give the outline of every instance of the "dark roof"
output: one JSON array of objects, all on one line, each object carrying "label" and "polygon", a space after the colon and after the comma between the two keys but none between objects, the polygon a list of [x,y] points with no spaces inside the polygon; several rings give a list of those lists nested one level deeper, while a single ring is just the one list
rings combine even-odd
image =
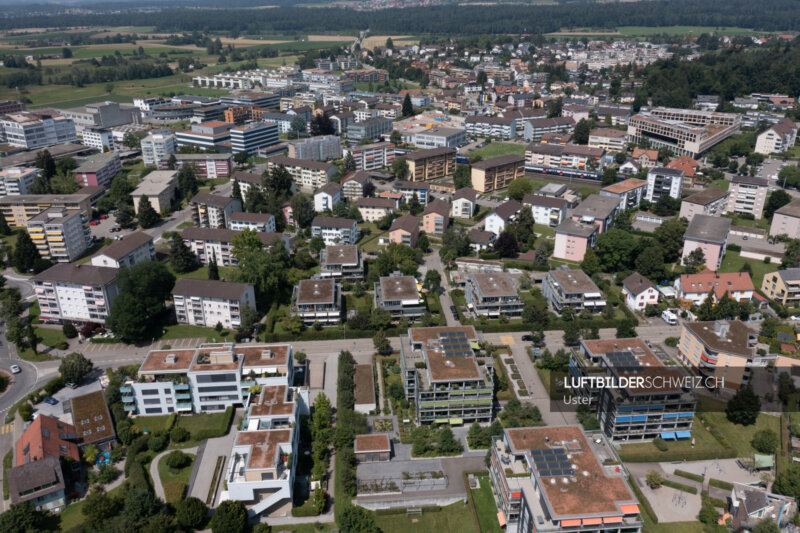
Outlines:
[{"label": "dark roof", "polygon": [[[6,471],[11,502],[15,504],[34,499],[64,489],[65,485],[64,477],[59,456],[49,456],[45,458],[12,468]],[[20,494],[47,485],[53,486],[21,496]]]},{"label": "dark roof", "polygon": [[427,214],[434,213],[439,214],[445,216],[449,215],[450,209],[450,205],[443,200],[437,198],[429,204],[425,209],[422,214],[423,216]]},{"label": "dark roof", "polygon": [[410,233],[414,233],[415,231],[419,231],[419,219],[412,215],[406,214],[394,220],[390,228],[390,232],[400,229],[406,231]]},{"label": "dark roof", "polygon": [[342,187],[339,183],[333,181],[324,185],[315,191],[314,195],[321,193],[327,194],[332,196],[341,191]]},{"label": "dark roof", "polygon": [[447,147],[440,147],[436,148],[423,150],[413,151],[405,155],[406,159],[414,161],[416,160],[445,155],[455,155],[457,151],[453,148]]},{"label": "dark roof", "polygon": [[233,212],[230,218],[232,222],[237,221],[257,223],[265,223],[269,222],[269,220],[274,218],[274,215],[267,213],[234,212]]},{"label": "dark roof", "polygon": [[427,190],[431,187],[428,183],[422,182],[397,181],[394,186],[395,189],[400,190],[404,189],[419,190]]},{"label": "dark roof", "polygon": [[474,115],[465,118],[465,123],[478,123],[499,124],[510,125],[515,121],[515,117],[496,117],[486,116]]},{"label": "dark roof", "polygon": [[730,183],[739,183],[758,186],[763,187],[768,187],[769,183],[768,179],[764,178],[760,178],[752,176],[733,176]]},{"label": "dark roof", "polygon": [[480,161],[472,165],[473,170],[474,168],[486,170],[487,169],[505,165],[519,163],[524,163],[525,157],[513,154],[507,154],[505,155]]},{"label": "dark roof", "polygon": [[98,252],[95,256],[104,255],[116,260],[121,259],[140,247],[154,240],[151,236],[141,231],[137,231],[126,236],[121,240],[112,242],[112,244]]},{"label": "dark roof", "polygon": [[88,159],[74,171],[76,174],[81,173],[93,173],[102,169],[116,159],[118,159],[118,155],[115,153],[101,153],[92,156]]},{"label": "dark roof", "polygon": [[555,126],[568,126],[574,124],[575,121],[570,117],[555,117],[551,118],[537,118],[526,121],[534,128],[547,128]]},{"label": "dark roof", "polygon": [[492,213],[496,214],[502,218],[502,219],[507,220],[512,216],[516,214],[523,206],[517,201],[513,199],[510,199],[505,202],[493,210]]},{"label": "dark roof", "polygon": [[756,512],[767,507],[768,505],[768,499],[765,493],[761,490],[751,488],[745,490],[745,496],[743,500],[745,511],[748,515],[754,514]]},{"label": "dark roof", "polygon": [[249,284],[214,280],[193,279],[187,278],[179,278],[176,283],[171,294],[175,295],[192,296],[197,296],[205,298],[213,298],[235,300],[240,299],[247,288]]},{"label": "dark roof", "polygon": [[109,410],[105,400],[103,391],[96,391],[80,396],[71,398],[71,407],[73,415],[73,424],[76,429],[79,446],[91,443],[108,441],[116,436]]},{"label": "dark roof", "polygon": [[329,163],[303,159],[299,159],[282,156],[273,156],[269,161],[270,165],[298,166],[317,170],[328,171],[330,168],[336,166],[332,163]]},{"label": "dark roof", "polygon": [[95,266],[90,264],[76,265],[68,263],[59,263],[33,277],[33,280],[38,281],[64,282],[85,285],[100,285],[105,286],[115,281],[118,270],[116,268]]},{"label": "dark roof", "polygon": [[663,167],[656,167],[651,169],[648,173],[649,174],[651,173],[660,175],[669,176],[680,177],[684,175],[684,173],[682,170],[678,169]]},{"label": "dark roof", "polygon": [[263,181],[262,175],[255,173],[243,171],[235,171],[231,177],[233,180],[246,182],[261,185]]},{"label": "dark roof", "polygon": [[191,199],[191,203],[204,204],[210,205],[223,208],[229,205],[233,200],[234,198],[217,195],[206,193],[198,193]]},{"label": "dark roof", "polygon": [[594,224],[583,224],[571,219],[565,219],[556,229],[556,234],[561,233],[589,238],[599,228]]},{"label": "dark roof", "polygon": [[537,206],[553,208],[563,208],[567,205],[567,201],[562,198],[558,198],[547,196],[531,194],[525,194],[523,198],[523,205]]},{"label": "dark roof", "polygon": [[711,188],[706,189],[691,195],[682,201],[700,205],[706,205],[712,202],[716,201],[729,195],[729,191],[721,189]]},{"label": "dark roof", "polygon": [[358,171],[348,174],[341,182],[343,186],[349,182],[355,182],[363,185],[364,184],[369,181],[370,174],[366,171]]},{"label": "dark roof", "polygon": [[685,233],[685,239],[690,239],[718,243],[724,242],[727,238],[731,224],[731,219],[698,214],[694,216]]},{"label": "dark roof", "polygon": [[[210,228],[196,227],[192,226],[183,229],[181,233],[181,237],[186,240],[196,240],[222,242],[228,243],[232,242],[233,236],[241,232],[222,228]],[[279,233],[267,232],[257,232],[257,234],[264,245],[271,245],[273,239],[277,236],[283,236]]]},{"label": "dark roof", "polygon": [[615,197],[596,195],[590,195],[574,209],[573,214],[580,216],[590,216],[596,218],[606,218],[619,208],[619,199]]},{"label": "dark roof", "polygon": [[623,280],[623,287],[628,289],[635,297],[650,288],[655,288],[654,284],[649,280],[637,272],[635,272]]},{"label": "dark roof", "polygon": [[322,217],[315,217],[312,222],[312,226],[328,227],[339,228],[352,228],[355,221],[352,219],[344,218]]},{"label": "dark roof", "polygon": [[478,194],[476,190],[469,187],[463,187],[457,190],[453,196],[453,200],[466,199],[472,202],[475,202]]},{"label": "dark roof", "polygon": [[379,208],[392,209],[396,208],[397,204],[395,200],[388,198],[377,198],[364,197],[356,199],[356,207],[368,207]]},{"label": "dark roof", "polygon": [[469,231],[468,235],[471,242],[477,244],[488,245],[495,236],[494,232],[484,231],[477,228],[474,228]]}]

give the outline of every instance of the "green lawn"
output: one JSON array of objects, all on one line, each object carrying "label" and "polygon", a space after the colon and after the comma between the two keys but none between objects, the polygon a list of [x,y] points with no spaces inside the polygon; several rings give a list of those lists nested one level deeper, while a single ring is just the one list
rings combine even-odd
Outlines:
[{"label": "green lawn", "polygon": [[[84,501],[79,501],[69,505],[60,513],[61,523],[61,531],[67,533],[74,529],[76,529],[84,524],[86,519],[81,511]],[[111,496],[119,496],[123,493],[124,484],[115,488],[107,493]]]},{"label": "green lawn", "polygon": [[710,183],[710,187],[712,188],[716,188],[724,190],[728,190],[731,182],[726,179],[721,179],[719,180],[715,180]]},{"label": "green lawn", "polygon": [[375,515],[376,525],[385,533],[406,533],[410,531],[425,531],[429,532],[442,531],[451,531],[461,533],[477,533],[471,512],[466,506],[460,503],[455,503],[442,509],[438,512],[425,512],[421,515],[414,515],[408,516],[404,514]]},{"label": "green lawn", "polygon": [[549,236],[550,237],[555,237],[555,229],[548,226],[538,224],[534,224],[534,233],[540,237],[544,236],[545,237]]},{"label": "green lawn", "polygon": [[730,223],[734,226],[741,226],[753,228],[758,228],[766,230],[769,230],[770,225],[770,221],[764,218],[760,219],[750,219],[739,216],[734,214],[732,215],[725,215],[726,218],[730,218],[732,222]]},{"label": "green lawn", "polygon": [[[662,34],[677,35],[693,35],[698,36],[704,33],[710,33],[720,35],[751,35],[755,32],[751,29],[738,27],[686,26],[647,27],[641,26],[621,26],[617,28],[621,35],[630,36],[649,36]],[[760,34],[769,34],[772,32],[757,32]]]},{"label": "green lawn", "polygon": [[751,456],[755,451],[750,443],[756,432],[766,429],[772,429],[776,434],[781,435],[780,424],[780,417],[760,413],[754,425],[748,426],[733,424],[727,420],[724,410],[724,402],[701,396],[698,399],[698,410],[702,412],[702,418],[716,425],[720,432],[737,451],[740,457]]},{"label": "green lawn", "polygon": [[471,491],[473,500],[480,525],[481,533],[503,533],[504,530],[500,527],[497,517],[498,510],[495,503],[491,488],[491,482],[488,476],[479,476],[480,488]]},{"label": "green lawn", "polygon": [[53,359],[53,357],[46,353],[38,352],[40,353],[34,353],[32,349],[28,348],[24,348],[26,349],[17,352],[18,356],[24,360],[31,362],[40,362],[49,361]]},{"label": "green lawn", "polygon": [[178,426],[183,428],[190,432],[203,431],[218,430],[220,437],[227,429],[227,416],[226,412],[220,412],[216,413],[204,413],[187,416],[179,417],[178,422]]},{"label": "green lawn", "polygon": [[229,330],[224,330],[220,333],[215,330],[217,329],[190,325],[180,324],[178,325],[164,326],[165,333],[159,337],[159,340],[164,340],[190,338],[206,338],[207,341],[214,342],[223,342],[233,338]]},{"label": "green lawn", "polygon": [[112,239],[105,239],[102,241],[96,242],[89,248],[77,259],[72,263],[77,264],[84,264],[89,262],[94,255],[102,249],[108,246],[114,242]]},{"label": "green lawn", "polygon": [[36,334],[40,341],[40,343],[50,347],[53,347],[62,342],[66,342],[67,340],[61,329],[43,328],[35,328]]},{"label": "green lawn", "polygon": [[366,293],[360,297],[358,297],[351,293],[345,295],[345,304],[347,311],[355,309],[364,314],[368,314],[372,311],[373,293]]},{"label": "green lawn", "polygon": [[195,458],[195,454],[188,454],[191,458],[191,462],[186,467],[176,470],[169,468],[166,463],[166,456],[162,457],[159,461],[157,466],[161,482],[164,490],[167,503],[175,504],[183,498],[193,466]]},{"label": "green lawn", "polygon": [[152,434],[170,429],[174,422],[175,415],[161,415],[159,416],[137,416],[134,420],[134,424],[141,432],[148,431]]},{"label": "green lawn", "polygon": [[473,151],[468,154],[471,157],[479,155],[484,159],[488,159],[508,154],[525,155],[525,144],[498,142],[493,142],[483,147]]},{"label": "green lawn", "polygon": [[746,258],[742,258],[738,252],[727,250],[719,270],[721,272],[738,272],[746,262],[749,264],[752,270],[752,275],[753,283],[756,288],[760,288],[765,274],[779,270],[780,265],[779,261],[767,263],[761,260]]}]

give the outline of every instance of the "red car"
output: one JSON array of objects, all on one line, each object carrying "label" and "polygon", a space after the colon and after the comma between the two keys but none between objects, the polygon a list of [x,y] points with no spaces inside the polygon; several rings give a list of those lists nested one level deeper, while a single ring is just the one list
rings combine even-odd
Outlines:
[{"label": "red car", "polygon": [[95,226],[99,225],[99,221],[91,221],[90,224],[91,226]]},{"label": "red car", "polygon": [[106,220],[108,217],[108,215],[102,214],[104,215],[100,215],[99,218],[101,220]]}]

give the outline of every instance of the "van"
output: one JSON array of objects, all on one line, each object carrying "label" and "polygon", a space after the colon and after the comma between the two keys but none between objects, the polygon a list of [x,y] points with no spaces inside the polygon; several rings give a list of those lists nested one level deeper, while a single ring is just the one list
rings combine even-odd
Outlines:
[{"label": "van", "polygon": [[672,325],[676,325],[677,323],[677,315],[673,312],[669,310],[664,310],[662,313],[661,317],[667,324]]}]

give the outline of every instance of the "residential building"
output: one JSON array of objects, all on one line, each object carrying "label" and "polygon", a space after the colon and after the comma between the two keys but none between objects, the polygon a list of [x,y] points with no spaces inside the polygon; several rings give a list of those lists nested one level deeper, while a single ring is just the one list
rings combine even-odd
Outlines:
[{"label": "residential building", "polygon": [[417,424],[447,423],[456,424],[469,424],[473,422],[491,422],[493,413],[493,366],[490,361],[480,366],[471,346],[480,339],[473,326],[410,328],[407,337],[401,337],[401,348],[400,365],[407,399],[414,402]]},{"label": "residential building", "polygon": [[648,182],[634,178],[630,178],[625,180],[609,185],[601,189],[599,193],[600,195],[619,199],[619,210],[637,209],[640,203],[644,198],[647,190]]},{"label": "residential building", "polygon": [[467,116],[464,122],[466,130],[466,134],[470,136],[491,137],[495,137],[503,139],[516,139],[517,123],[516,117],[494,117],[478,115]]},{"label": "residential building", "polygon": [[721,216],[725,210],[730,196],[730,192],[726,190],[714,188],[707,188],[688,197],[682,200],[679,217],[684,218],[691,222],[695,215]]},{"label": "residential building", "polygon": [[0,102],[0,115],[24,111],[25,107],[25,104],[21,102],[13,100],[8,100]]},{"label": "residential building", "polygon": [[310,325],[317,322],[324,325],[340,323],[342,316],[342,308],[343,297],[339,282],[334,279],[307,279],[299,281],[293,290],[291,311],[305,323]]},{"label": "residential building", "polygon": [[791,307],[796,306],[800,301],[800,269],[796,268],[791,268],[765,274],[762,282],[761,291],[769,298],[785,306]]},{"label": "residential building", "polygon": [[511,154],[480,161],[472,165],[471,172],[471,177],[472,187],[477,191],[481,193],[486,193],[505,188],[515,179],[523,177],[525,172],[525,157]]},{"label": "residential building", "polygon": [[[237,266],[237,261],[233,251],[232,238],[239,232],[231,229],[213,228],[207,228],[192,226],[183,229],[181,233],[184,242],[197,257],[200,263],[207,266],[215,256],[218,266]],[[289,234],[273,233],[257,233],[259,238],[265,247],[272,246],[276,239],[280,239],[283,245],[287,250],[291,250],[293,243],[293,239]]]},{"label": "residential building", "polygon": [[394,144],[386,142],[372,144],[352,146],[344,149],[345,157],[348,153],[352,156],[356,164],[356,170],[373,170],[383,168],[390,167],[395,157],[395,148]]},{"label": "residential building", "polygon": [[248,194],[252,190],[261,189],[263,185],[263,176],[258,173],[239,170],[231,174],[231,180],[237,182],[241,193],[242,201],[246,203]]},{"label": "residential building", "polygon": [[236,231],[241,231],[248,229],[258,232],[269,233],[274,233],[276,230],[274,215],[267,213],[232,212],[228,222],[228,229]]},{"label": "residential building", "polygon": [[77,444],[80,450],[92,444],[102,453],[112,450],[116,437],[113,422],[102,389],[79,396],[74,396],[69,401],[73,419],[73,424],[77,431]]},{"label": "residential building", "polygon": [[451,212],[451,216],[455,218],[470,219],[476,213],[477,203],[477,191],[469,187],[463,187],[455,191],[453,198]]},{"label": "residential building", "polygon": [[176,132],[175,137],[178,148],[186,146],[195,147],[201,150],[216,149],[222,151],[229,151],[228,147],[231,143],[231,129],[235,124],[219,121],[210,121],[192,125],[190,130]]},{"label": "residential building", "polygon": [[628,308],[633,311],[644,312],[646,305],[657,305],[660,294],[652,282],[637,272],[635,272],[624,279],[622,283],[622,293],[625,298],[625,302]]},{"label": "residential building", "polygon": [[87,322],[103,323],[119,290],[116,283],[117,269],[108,267],[100,267],[92,265],[76,265],[68,263],[59,263],[31,278],[41,311],[40,319],[45,322],[59,322],[65,320],[82,323]]},{"label": "residential building", "polygon": [[374,117],[366,120],[350,124],[346,131],[346,140],[351,143],[359,143],[362,139],[367,138],[377,142],[384,135],[389,134],[393,128],[393,121],[383,117]]},{"label": "residential building", "polygon": [[342,188],[340,184],[335,182],[329,182],[316,190],[313,196],[315,212],[322,212],[328,210],[332,210],[335,205],[344,201],[344,198]]},{"label": "residential building", "polygon": [[487,250],[493,246],[495,241],[496,241],[497,235],[489,231],[480,230],[479,228],[473,227],[468,234],[470,241],[470,248],[476,253]]},{"label": "residential building", "polygon": [[52,207],[64,208],[68,210],[74,210],[78,212],[88,221],[91,215],[92,203],[92,194],[79,193],[64,195],[41,195],[23,194],[0,197],[0,212],[10,226],[25,227],[28,220],[45,210]]},{"label": "residential building", "polygon": [[684,175],[681,170],[661,167],[656,167],[649,170],[647,174],[647,189],[646,198],[649,202],[654,203],[662,196],[667,196],[676,199],[680,199],[683,187]]},{"label": "residential building", "polygon": [[685,233],[681,263],[696,249],[702,249],[705,259],[705,265],[707,269],[715,271],[719,269],[727,246],[728,235],[732,221],[727,218],[714,217],[706,215],[695,215],[689,224]]},{"label": "residential building", "polygon": [[353,200],[364,197],[369,195],[374,191],[374,187],[371,182],[369,173],[366,171],[356,171],[345,176],[341,181],[344,198],[348,200]]},{"label": "residential building", "polygon": [[627,146],[626,135],[626,131],[608,128],[596,128],[591,130],[588,143],[588,147],[602,149],[607,152],[615,153],[624,151]]},{"label": "residential building", "polygon": [[341,137],[334,135],[324,135],[288,142],[288,157],[298,159],[320,161],[324,161],[342,158]]},{"label": "residential building", "polygon": [[687,375],[678,368],[667,368],[640,337],[602,340],[581,340],[579,352],[573,351],[570,357],[570,377],[576,380],[602,376],[616,380],[623,376],[642,379],[646,385],[640,386],[634,385],[615,387],[576,386],[577,395],[589,403],[590,409],[595,412],[603,432],[612,442],[646,441],[658,438],[665,440],[685,440],[690,438],[697,400],[690,388],[677,385]]},{"label": "residential building", "polygon": [[367,415],[376,411],[375,386],[375,378],[372,364],[360,364],[355,366],[354,379],[354,411]]},{"label": "residential building", "polygon": [[412,197],[416,196],[420,204],[425,205],[427,204],[430,198],[430,184],[422,182],[400,181],[396,181],[394,184],[394,189],[402,194],[403,201],[407,203],[411,201]]},{"label": "residential building", "polygon": [[62,457],[69,458],[78,464],[81,460],[76,442],[76,430],[74,426],[49,415],[39,414],[23,431],[19,439],[14,446],[15,450],[15,466],[19,466],[51,457]]},{"label": "residential building", "polygon": [[658,150],[652,149],[634,148],[632,158],[640,167],[649,169],[658,166],[659,161]]},{"label": "residential building", "polygon": [[426,149],[445,148],[457,148],[467,143],[466,133],[465,129],[442,127],[436,127],[416,132],[410,136],[410,143],[418,148]]},{"label": "residential building", "polygon": [[716,145],[739,131],[741,115],[733,113],[722,113],[697,110],[669,108],[644,109],[629,119],[627,133],[629,143],[639,143],[646,140],[657,149],[662,147],[669,148],[675,155],[687,155],[694,158],[706,152]]},{"label": "residential building", "polygon": [[695,178],[700,167],[699,163],[691,157],[683,155],[671,160],[666,166],[666,168],[679,170],[684,173],[684,188],[689,188],[695,185]]},{"label": "residential building", "polygon": [[678,354],[683,363],[690,366],[694,372],[704,378],[705,386],[722,390],[735,391],[750,382],[753,367],[766,366],[766,359],[756,357],[757,332],[750,329],[743,322],[736,320],[711,322],[682,322],[678,349]]},{"label": "residential building", "polygon": [[60,512],[66,505],[66,484],[60,457],[56,456],[49,456],[40,460],[9,468],[6,472],[6,476],[11,504],[16,505],[28,503],[38,510]]},{"label": "residential building", "polygon": [[512,318],[521,316],[525,303],[520,299],[516,285],[510,275],[506,271],[496,273],[475,273],[466,278],[465,293],[468,310],[477,317],[482,316],[490,318],[498,318],[502,315]]},{"label": "residential building", "polygon": [[317,216],[313,220],[311,226],[311,233],[312,237],[318,236],[322,237],[326,245],[339,244],[356,244],[359,237],[359,233],[356,221],[352,219],[324,217]]},{"label": "residential building", "polygon": [[0,196],[12,196],[27,195],[41,169],[34,167],[9,167],[0,170]]},{"label": "residential building", "polygon": [[798,129],[796,124],[789,118],[783,118],[779,123],[771,125],[769,128],[757,135],[754,152],[767,155],[784,152],[795,145]]},{"label": "residential building", "polygon": [[384,218],[395,211],[397,207],[397,201],[389,198],[357,198],[355,203],[364,222],[376,222]]},{"label": "residential building", "polygon": [[338,172],[338,168],[335,164],[315,161],[295,159],[282,156],[270,157],[268,164],[268,171],[277,166],[283,166],[292,176],[297,186],[309,191],[321,187],[329,182]]},{"label": "residential building", "polygon": [[160,212],[171,209],[178,193],[177,189],[178,185],[177,171],[166,170],[151,172],[144,177],[136,188],[131,194],[134,206],[134,210],[138,213],[139,203],[143,196],[147,196],[148,200],[155,211]]},{"label": "residential building", "polygon": [[573,261],[582,261],[587,250],[593,248],[596,244],[599,232],[599,228],[596,224],[581,222],[571,219],[566,219],[557,226],[555,230],[555,239],[553,257],[559,259],[563,259]]},{"label": "residential building", "polygon": [[197,179],[206,179],[225,178],[229,177],[233,167],[232,154],[228,153],[188,154],[182,154],[176,153],[176,169],[180,169],[184,165],[189,164],[193,166]]},{"label": "residential building", "polygon": [[493,233],[498,236],[505,230],[507,224],[514,221],[522,208],[521,204],[515,200],[510,199],[505,202],[494,209],[486,216],[484,224],[484,229]]},{"label": "residential building", "polygon": [[117,148],[112,130],[96,127],[88,127],[83,130],[80,142],[85,146],[92,148],[101,152],[106,152]]},{"label": "residential building", "polygon": [[159,168],[163,168],[167,165],[170,155],[177,153],[176,139],[174,134],[164,133],[153,133],[142,139],[140,143],[143,161],[145,166],[150,166]]},{"label": "residential building", "polygon": [[226,328],[231,329],[238,328],[241,324],[241,308],[246,305],[256,309],[254,288],[251,284],[212,280],[179,278],[172,291],[177,323],[208,327],[214,327],[220,323]]},{"label": "residential building", "polygon": [[320,251],[320,269],[318,275],[321,279],[326,279],[330,278],[338,280],[343,280],[353,282],[363,280],[365,272],[364,265],[364,257],[359,251],[356,245],[333,245],[327,246]]},{"label": "residential building", "polygon": [[422,213],[422,230],[429,234],[440,235],[444,233],[449,223],[450,211],[450,205],[446,201],[439,199],[435,199],[427,205],[425,209]]},{"label": "residential building", "polygon": [[601,311],[606,304],[601,291],[588,275],[581,270],[560,269],[548,271],[543,282],[542,292],[552,309],[560,314],[564,308],[568,307],[576,311],[587,309],[591,311]]},{"label": "residential building", "polygon": [[93,127],[108,128],[133,123],[140,123],[142,118],[139,109],[131,105],[120,104],[116,102],[107,101],[90,104],[82,107],[61,110],[62,116],[73,121],[77,132],[82,133],[85,128]]},{"label": "residential building", "polygon": [[598,195],[590,195],[567,214],[569,217],[578,222],[586,224],[593,223],[598,226],[598,232],[602,233],[608,230],[612,226],[614,219],[620,208],[619,202],[616,198]]},{"label": "residential building", "polygon": [[234,127],[230,129],[230,141],[232,153],[247,152],[252,155],[259,149],[279,144],[278,125],[273,122],[252,122],[243,125]]},{"label": "residential building", "polygon": [[604,154],[603,149],[579,145],[566,145],[547,143],[531,143],[526,148],[526,171],[537,173],[560,173],[565,170],[577,170],[577,177],[592,175],[601,164],[601,159]]},{"label": "residential building", "polygon": [[136,231],[127,235],[122,239],[114,242],[100,251],[91,258],[91,264],[100,267],[105,267],[120,268],[125,267],[130,268],[139,263],[156,259],[155,250],[152,237],[142,231]]},{"label": "residential building", "polygon": [[[505,429],[502,437],[493,442],[490,451],[490,479],[498,510],[498,519],[508,533],[554,532],[571,530],[613,533],[621,531],[639,533],[643,527],[637,500],[628,485],[628,474],[624,467],[606,468],[605,463],[621,463],[612,445],[599,434],[586,435],[579,426],[549,426]],[[552,466],[564,464],[564,469]]]},{"label": "residential building", "polygon": [[56,262],[71,262],[79,258],[92,245],[92,237],[89,230],[88,221],[79,211],[67,209],[63,207],[51,207],[29,219],[26,223],[27,230],[41,257]]},{"label": "residential building", "polygon": [[455,173],[456,161],[456,149],[447,147],[441,147],[431,149],[414,151],[410,152],[405,156],[409,172],[408,172],[409,181],[425,181],[444,177]]},{"label": "residential building", "polygon": [[392,447],[390,438],[388,433],[374,433],[368,434],[356,435],[354,442],[354,455],[357,463],[381,462],[385,462],[390,460],[392,453]]},{"label": "residential building", "polygon": [[757,525],[767,520],[775,522],[780,532],[788,532],[792,527],[791,522],[797,511],[797,503],[794,498],[770,492],[764,487],[735,482],[730,494],[728,511],[731,516],[731,525],[734,531],[753,531]]},{"label": "residential building", "polygon": [[[791,239],[800,238],[800,199],[792,201],[775,211],[769,232],[769,236],[784,235]],[[0,199],[0,209],[2,209],[2,199]]]},{"label": "residential building", "polygon": [[557,227],[566,217],[568,205],[567,201],[562,198],[553,197],[536,194],[525,194],[522,201],[523,206],[530,207],[533,217],[535,223],[549,227]]},{"label": "residential building", "polygon": [[763,214],[763,210],[770,186],[769,180],[765,178],[760,178],[749,176],[740,176],[736,175],[730,180],[729,190],[730,194],[727,206],[724,212],[729,213],[751,215],[757,220],[762,218]]},{"label": "residential building", "polygon": [[524,121],[523,130],[523,136],[527,141],[540,142],[545,135],[556,133],[573,133],[576,122],[572,117],[562,116],[563,117],[543,118],[535,118]]},{"label": "residential building", "polygon": [[738,302],[751,302],[755,295],[755,289],[750,274],[745,272],[719,273],[709,270],[705,270],[694,274],[683,274],[676,280],[674,285],[678,298],[693,305],[701,305],[710,294],[715,304],[725,295]]},{"label": "residential building", "polygon": [[43,112],[35,113],[27,111],[22,111],[0,116],[0,142],[13,146],[31,150],[48,147],[59,144],[71,143],[77,141],[77,137],[74,122],[67,117],[49,114]]},{"label": "residential building", "polygon": [[74,171],[76,180],[81,186],[99,186],[105,188],[109,188],[114,177],[122,171],[121,161],[116,153],[102,153],[93,156],[88,159]]},{"label": "residential building", "polygon": [[390,227],[388,239],[390,243],[404,244],[411,247],[415,247],[419,236],[420,228],[420,222],[418,218],[411,214],[407,214],[395,219]]},{"label": "residential building", "polygon": [[240,201],[234,198],[205,193],[197,193],[189,202],[189,206],[191,210],[192,220],[195,226],[209,228],[227,228],[233,212],[241,212],[242,207]]},{"label": "residential building", "polygon": [[374,284],[374,308],[389,311],[393,318],[407,318],[413,320],[423,315],[426,311],[426,304],[421,292],[421,287],[413,276],[404,276],[397,272],[389,276],[381,277],[379,281]]}]

